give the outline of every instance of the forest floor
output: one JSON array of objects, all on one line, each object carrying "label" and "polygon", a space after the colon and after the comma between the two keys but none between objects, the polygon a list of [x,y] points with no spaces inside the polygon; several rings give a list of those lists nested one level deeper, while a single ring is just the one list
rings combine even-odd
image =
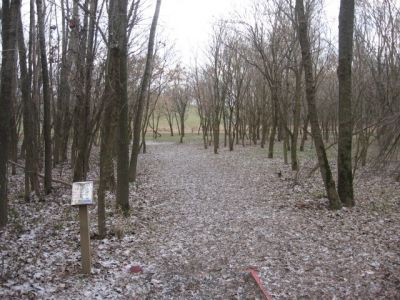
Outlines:
[{"label": "forest floor", "polygon": [[[222,149],[217,156],[203,149],[201,144],[150,143],[147,154],[140,156],[139,180],[130,188],[132,213],[125,219],[113,209],[114,195],[108,194],[107,226],[110,232],[104,240],[96,239],[97,205],[91,206],[92,255],[93,259],[92,276],[80,274],[79,225],[77,221],[77,209],[70,206],[71,190],[58,185],[45,202],[32,201],[26,204],[23,199],[23,176],[20,170],[11,178],[10,223],[0,234],[0,299],[25,298],[88,299],[262,299],[259,289],[246,270],[249,266],[256,266],[263,283],[274,299],[400,299],[400,185],[388,176],[366,169],[359,171],[355,181],[356,208],[329,211],[319,173],[308,176],[315,163],[304,159],[300,173],[292,172],[281,158],[267,159],[265,151],[258,146],[238,147],[232,152]],[[70,169],[65,166],[57,169],[54,174],[65,180],[70,178]],[[92,168],[90,178],[97,178],[98,169]],[[131,266],[141,266],[138,273],[132,272]]]}]

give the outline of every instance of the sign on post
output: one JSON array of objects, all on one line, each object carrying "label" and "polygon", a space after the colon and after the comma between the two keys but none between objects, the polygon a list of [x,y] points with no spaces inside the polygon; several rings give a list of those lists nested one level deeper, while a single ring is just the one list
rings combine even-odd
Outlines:
[{"label": "sign on post", "polygon": [[72,186],[72,195],[71,206],[79,206],[80,232],[81,249],[82,265],[83,272],[87,274],[91,274],[91,264],[90,243],[89,222],[89,218],[88,205],[93,204],[93,181],[88,181],[86,182],[74,182]]},{"label": "sign on post", "polygon": [[74,182],[72,186],[72,198],[71,205],[75,206],[78,205],[89,205],[93,204],[93,183],[92,181],[88,181],[86,182]]}]

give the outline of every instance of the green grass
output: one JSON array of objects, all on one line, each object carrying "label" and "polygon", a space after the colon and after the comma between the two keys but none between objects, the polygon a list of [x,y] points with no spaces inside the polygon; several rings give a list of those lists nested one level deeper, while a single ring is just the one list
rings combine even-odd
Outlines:
[{"label": "green grass", "polygon": [[[199,129],[200,119],[197,111],[197,107],[190,105],[187,110],[186,114],[185,125],[185,133],[197,133],[198,127]],[[160,133],[169,132],[170,132],[169,125],[165,116],[161,116],[158,128]],[[174,117],[173,126],[174,134],[178,135],[178,130],[175,118]],[[148,132],[151,132],[151,128],[149,128]]]},{"label": "green grass", "polygon": [[[180,137],[177,132],[174,132],[174,136],[171,136],[169,132],[160,132],[161,136],[156,139],[154,139],[152,134],[148,133],[146,136],[146,140],[148,141],[167,142],[179,143],[180,139]],[[197,134],[197,130],[193,133],[189,132],[190,133],[185,133],[185,136],[183,140],[184,143],[202,143],[202,134]]]}]

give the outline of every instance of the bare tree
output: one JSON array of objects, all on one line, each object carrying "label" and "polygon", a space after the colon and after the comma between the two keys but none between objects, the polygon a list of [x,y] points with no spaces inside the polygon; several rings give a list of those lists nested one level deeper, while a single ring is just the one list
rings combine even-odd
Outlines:
[{"label": "bare tree", "polygon": [[192,87],[191,87],[195,101],[196,101],[198,114],[200,119],[200,126],[202,131],[203,141],[204,148],[207,149],[209,141],[208,140],[208,136],[210,124],[210,114],[211,116],[210,107],[211,107],[207,87],[206,76],[202,76],[199,70],[199,68],[196,64],[193,74],[192,83]]},{"label": "bare tree", "polygon": [[[75,116],[77,126],[74,128],[76,132],[76,158],[74,162],[74,181],[79,181],[86,180],[86,176],[89,167],[90,143],[90,138],[93,122],[91,122],[90,102],[91,98],[92,78],[94,55],[94,45],[95,29],[96,13],[98,4],[98,0],[86,0],[83,7],[85,12],[82,29],[83,33],[79,33],[81,29],[79,26],[78,17],[76,15],[76,25],[74,29],[75,33],[80,35],[79,46],[77,50],[76,79],[76,103]],[[75,1],[74,5],[78,5]]]},{"label": "bare tree", "polygon": [[[272,109],[271,113],[272,119],[269,140],[268,157],[273,159],[275,139],[279,123],[279,105],[282,98],[282,87],[283,73],[285,68],[287,53],[291,50],[291,46],[288,45],[285,36],[287,33],[281,21],[283,20],[283,14],[280,8],[275,6],[271,2],[267,4],[255,7],[255,14],[256,20],[254,25],[247,25],[248,38],[251,42],[255,58],[249,62],[260,71],[263,75],[268,85],[270,92],[272,104]],[[264,24],[266,18],[262,13],[268,14],[268,24]]]},{"label": "bare tree", "polygon": [[41,197],[38,175],[39,172],[38,167],[37,145],[35,141],[35,135],[34,128],[36,127],[34,124],[35,120],[32,113],[34,110],[34,104],[32,101],[30,90],[31,80],[28,73],[27,60],[27,53],[24,39],[21,15],[20,11],[18,14],[18,37],[19,59],[21,78],[21,90],[23,105],[23,128],[24,132],[25,156],[26,161],[25,164],[25,200],[30,201],[30,185],[40,199]]},{"label": "bare tree", "polygon": [[140,147],[140,137],[144,106],[149,82],[151,78],[152,67],[154,54],[154,45],[159,14],[161,5],[161,0],[157,0],[156,5],[155,11],[152,22],[150,32],[147,55],[146,63],[139,94],[137,102],[137,106],[134,123],[133,136],[133,142],[130,161],[129,168],[129,181],[133,182],[136,180],[137,170],[137,163]]},{"label": "bare tree", "polygon": [[175,111],[179,117],[177,120],[177,124],[179,127],[180,139],[180,143],[183,143],[183,139],[185,135],[185,121],[187,110],[190,100],[189,87],[187,81],[187,75],[185,74],[185,70],[181,66],[177,65],[173,72],[172,84],[171,91],[171,96],[175,107]]},{"label": "bare tree", "polygon": [[400,74],[400,64],[398,46],[400,38],[399,30],[400,10],[398,2],[394,0],[385,0],[381,1],[360,1],[356,3],[358,9],[355,35],[357,76],[356,85],[362,84],[355,89],[362,95],[356,97],[360,100],[353,110],[353,114],[357,114],[357,120],[356,124],[358,135],[358,144],[360,144],[362,162],[366,161],[368,147],[377,140],[379,150],[369,156],[381,165],[386,167],[397,164],[396,170],[399,175],[400,166],[397,159],[400,147],[399,129],[400,103],[398,96],[400,92],[398,81]]},{"label": "bare tree", "polygon": [[69,43],[69,33],[67,21],[69,18],[69,14],[68,10],[65,6],[65,1],[61,0],[61,59],[59,76],[59,80],[57,100],[54,131],[54,163],[55,165],[62,161],[66,161],[66,149],[63,149],[63,145],[68,144],[63,141],[68,140],[69,135],[65,132],[67,128],[66,122],[69,118],[69,100],[70,90],[68,80],[68,76],[70,72],[71,65],[70,60],[70,55],[71,51],[68,51]]},{"label": "bare tree", "polygon": [[[226,55],[225,59],[228,60],[227,65],[227,71],[231,74],[229,82],[228,80],[229,90],[225,102],[226,107],[225,111],[227,114],[227,128],[229,150],[232,151],[234,147],[235,136],[238,135],[238,129],[239,119],[238,117],[241,105],[248,92],[250,84],[250,73],[249,71],[250,65],[246,63],[243,57],[240,53],[242,48],[246,48],[243,40],[240,39],[234,40],[232,36],[226,43],[227,47]],[[265,95],[261,93],[261,98],[256,104],[263,103]]]},{"label": "bare tree", "polygon": [[224,70],[225,65],[222,58],[224,50],[224,38],[226,33],[225,22],[221,22],[215,26],[212,44],[210,51],[210,64],[207,71],[212,80],[211,85],[211,123],[213,138],[214,154],[218,154],[219,144],[220,130],[221,116],[223,112],[224,104],[227,93],[227,76],[231,76]]},{"label": "bare tree", "polygon": [[47,194],[51,193],[52,187],[52,155],[51,132],[51,107],[49,75],[47,59],[46,48],[45,36],[44,21],[42,0],[36,0],[37,11],[38,25],[38,33],[40,52],[40,56],[42,71],[43,99],[44,118],[43,125],[44,138],[45,152],[45,193]]},{"label": "bare tree", "polygon": [[341,208],[341,203],[335,187],[335,183],[333,179],[324,144],[319,124],[315,98],[315,81],[314,79],[310,45],[308,30],[308,21],[305,13],[303,0],[296,0],[296,13],[298,21],[298,34],[302,55],[306,87],[306,94],[311,127],[313,137],[318,159],[321,175],[325,186],[331,209],[337,209]]}]

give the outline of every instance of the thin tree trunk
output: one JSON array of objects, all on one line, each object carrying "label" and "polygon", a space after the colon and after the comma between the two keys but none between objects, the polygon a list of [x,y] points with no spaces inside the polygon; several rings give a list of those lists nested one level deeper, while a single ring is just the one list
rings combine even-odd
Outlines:
[{"label": "thin tree trunk", "polygon": [[[16,61],[17,56],[16,55],[13,64],[13,68],[12,73],[13,75],[11,85],[12,92],[10,104],[10,122],[9,127],[10,133],[9,156],[13,161],[17,161],[18,157],[18,143],[17,120],[17,111],[16,107],[17,99],[17,71],[16,73],[17,67],[17,59]],[[16,176],[16,168],[13,164],[11,167],[11,174]]]},{"label": "thin tree trunk", "polygon": [[269,139],[268,158],[273,158],[274,150],[274,145],[275,141],[276,131],[278,124],[278,101],[276,93],[272,98],[273,107],[272,118],[272,125]]},{"label": "thin tree trunk", "polygon": [[39,84],[40,86],[40,66],[39,68],[40,59],[38,58],[39,54],[39,50],[37,34],[37,28],[35,18],[35,0],[30,0],[30,21],[29,44],[29,60],[28,58],[29,77],[32,82],[32,91],[31,95],[34,111],[33,109],[34,122],[35,128],[34,126],[35,141],[37,152],[38,164],[39,170],[43,170],[43,148],[41,136],[40,123],[41,125],[40,93],[39,94],[40,89]]},{"label": "thin tree trunk", "polygon": [[228,147],[227,146],[228,131],[227,126],[227,121],[225,109],[223,109],[223,113],[222,114],[223,118],[224,134],[224,148]]},{"label": "thin tree trunk", "polygon": [[233,107],[231,108],[229,108],[228,128],[228,135],[229,151],[233,151],[234,147],[234,135],[235,135],[233,123]]},{"label": "thin tree trunk", "polygon": [[174,136],[173,127],[173,121],[172,117],[170,118],[168,118],[168,122],[170,130],[170,135],[171,137]]},{"label": "thin tree trunk", "polygon": [[298,170],[299,166],[298,167],[297,148],[298,137],[300,122],[300,112],[301,108],[300,104],[301,96],[301,78],[302,68],[300,67],[296,72],[296,82],[294,99],[293,118],[293,133],[291,137],[291,164],[292,170]]},{"label": "thin tree trunk", "polygon": [[[83,32],[82,36],[79,41],[77,57],[76,84],[76,116],[76,127],[73,129],[78,131],[76,134],[76,157],[74,163],[74,170],[73,181],[85,181],[88,170],[88,159],[87,155],[89,146],[90,134],[89,122],[90,120],[90,95],[91,87],[92,59],[93,40],[94,28],[94,15],[93,7],[96,3],[92,2],[90,14],[92,17],[91,26],[93,27],[88,29],[89,5],[89,0],[85,0],[84,4],[83,4],[85,12],[83,26],[81,29],[78,23],[74,29],[74,30]],[[87,33],[87,30],[91,34],[91,38]],[[74,5],[78,5],[75,1]]]},{"label": "thin tree trunk", "polygon": [[[147,132],[150,122],[150,118],[153,117],[153,124],[154,122],[154,110],[152,111],[150,110],[151,92],[150,90],[151,82],[150,80],[149,83],[147,90],[146,103],[146,107],[144,111],[144,118],[142,122],[141,129],[141,136],[140,134],[141,140],[141,147],[140,145],[143,154],[147,153],[146,136]],[[153,134],[154,132],[154,124],[153,126]]]},{"label": "thin tree trunk", "polygon": [[65,27],[66,20],[64,4],[64,0],[61,0],[61,17],[62,15],[61,24],[61,31],[62,37],[61,44],[62,52],[61,56],[60,73],[58,89],[57,101],[55,118],[54,123],[54,140],[53,163],[55,167],[60,161],[61,146],[62,136],[62,121],[63,115],[62,106],[64,94],[65,86],[67,84],[66,79],[65,73],[67,49],[67,38],[66,25]]},{"label": "thin tree trunk", "polygon": [[54,131],[55,135],[54,164],[56,164],[67,159],[67,148],[69,137],[70,125],[69,106],[71,93],[68,78],[71,71],[71,43],[68,43],[69,39],[69,35],[66,26],[66,19],[68,14],[65,13],[66,7],[65,9],[64,0],[61,1],[62,23],[62,50],[60,75],[58,88],[57,111],[57,118],[55,121],[55,129]]},{"label": "thin tree trunk", "polygon": [[43,98],[44,115],[43,130],[44,135],[45,155],[45,181],[44,179],[45,193],[47,194],[51,193],[52,187],[52,155],[51,132],[51,114],[50,109],[51,107],[50,98],[49,73],[48,70],[46,50],[45,40],[44,19],[43,13],[42,0],[36,0],[38,23],[39,37],[40,55],[42,70]]},{"label": "thin tree trunk", "polygon": [[134,122],[133,139],[132,149],[130,162],[129,167],[129,181],[132,182],[136,180],[137,172],[137,164],[140,147],[140,135],[144,104],[148,85],[151,78],[151,74],[153,62],[154,50],[154,45],[157,25],[161,4],[161,0],[157,0],[155,11],[152,22],[150,32],[145,70],[141,84],[140,93],[138,99],[138,104]]},{"label": "thin tree trunk", "polygon": [[213,144],[214,154],[218,154],[219,144],[219,137],[220,131],[219,129],[220,125],[219,112],[215,112],[216,116],[214,117],[213,124]]},{"label": "thin tree trunk", "polygon": [[181,112],[180,117],[180,128],[181,126],[180,133],[181,133],[180,138],[180,143],[183,143],[183,139],[185,135],[185,127],[184,123],[185,119],[185,113],[183,110],[183,115]]},{"label": "thin tree trunk", "polygon": [[181,134],[180,129],[181,128],[180,125],[179,119],[177,115],[177,113],[174,113],[175,120],[178,132],[178,136],[182,135]]},{"label": "thin tree trunk", "polygon": [[202,131],[203,141],[204,149],[208,149],[208,125],[203,123],[207,122],[203,120]]},{"label": "thin tree trunk", "polygon": [[32,111],[34,111],[30,90],[30,80],[27,65],[27,57],[22,24],[21,15],[19,12],[18,17],[18,37],[19,59],[21,78],[21,90],[23,106],[23,119],[24,135],[25,153],[26,151],[25,160],[25,200],[30,201],[30,183],[32,183],[32,187],[37,197],[41,198],[40,188],[38,176],[39,171],[38,168],[38,161],[36,145],[35,141],[34,122]]},{"label": "thin tree trunk", "polygon": [[305,141],[307,140],[308,132],[309,117],[308,113],[307,116],[305,120],[304,121],[303,128],[302,141],[301,139],[300,149],[298,150],[303,151],[304,151],[304,149]]},{"label": "thin tree trunk", "polygon": [[305,16],[303,0],[296,0],[296,12],[299,24],[298,27],[298,34],[301,48],[306,84],[306,94],[311,127],[319,164],[320,170],[330,204],[330,209],[341,209],[341,204],[332,175],[325,149],[320,127],[319,127],[315,95],[315,83],[313,75],[311,52],[308,31],[308,21]]}]

